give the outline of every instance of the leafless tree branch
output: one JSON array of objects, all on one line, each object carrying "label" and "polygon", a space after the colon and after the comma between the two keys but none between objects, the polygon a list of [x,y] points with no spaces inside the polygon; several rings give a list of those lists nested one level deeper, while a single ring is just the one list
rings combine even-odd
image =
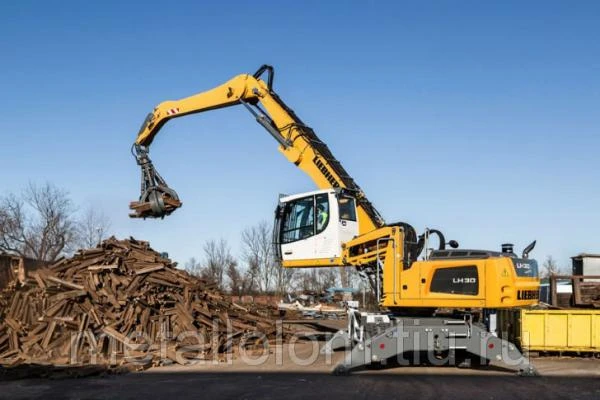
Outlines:
[{"label": "leafless tree branch", "polygon": [[91,248],[97,246],[100,242],[108,237],[111,225],[110,220],[106,214],[102,211],[90,206],[79,220],[77,230],[79,246],[86,248]]},{"label": "leafless tree branch", "polygon": [[0,250],[19,255],[46,261],[54,261],[74,244],[77,238],[74,216],[75,210],[67,192],[49,183],[42,185],[29,184],[23,193],[19,196],[11,194],[0,199]]}]

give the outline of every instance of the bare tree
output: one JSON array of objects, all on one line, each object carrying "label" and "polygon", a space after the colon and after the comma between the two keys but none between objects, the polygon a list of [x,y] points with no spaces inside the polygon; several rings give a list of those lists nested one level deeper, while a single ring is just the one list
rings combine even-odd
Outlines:
[{"label": "bare tree", "polygon": [[225,285],[225,274],[232,266],[236,266],[237,262],[233,256],[227,243],[224,239],[220,239],[219,241],[211,240],[205,243],[203,248],[205,257],[202,270],[202,277],[215,283],[221,291],[223,290]]},{"label": "bare tree", "polygon": [[103,240],[107,238],[111,223],[109,218],[103,211],[93,207],[89,207],[78,222],[77,229],[80,247],[91,248],[96,246]]},{"label": "bare tree", "polygon": [[249,270],[255,277],[259,291],[265,292],[275,289],[278,282],[277,267],[273,250],[270,226],[265,220],[256,225],[245,229],[242,233],[243,256],[248,265]]},{"label": "bare tree", "polygon": [[560,273],[560,268],[557,263],[555,259],[550,255],[549,254],[543,264],[543,267],[542,278],[549,278],[551,275]]},{"label": "bare tree", "polygon": [[[369,286],[369,285],[368,281],[364,278],[360,276],[359,272],[356,268],[352,267],[347,267],[346,271],[347,273],[347,279],[348,279],[346,287],[351,287],[356,288],[364,286]],[[344,286],[343,284],[342,282],[342,286]]]},{"label": "bare tree", "polygon": [[318,293],[322,293],[328,288],[336,286],[338,280],[339,272],[336,267],[328,267],[324,268],[313,269],[299,273],[297,276],[297,288],[303,291],[312,291]]},{"label": "bare tree", "polygon": [[350,283],[350,276],[349,267],[339,267],[340,281],[341,286],[344,287],[349,287]]},{"label": "bare tree", "polygon": [[292,287],[293,281],[297,273],[297,269],[293,268],[285,268],[277,261],[275,266],[277,273],[276,275],[277,277],[276,294],[283,295],[289,291]]},{"label": "bare tree", "polygon": [[0,199],[0,250],[18,255],[51,262],[55,260],[62,254],[71,250],[77,240],[77,232],[74,215],[75,209],[66,191],[51,184],[47,183],[41,186],[30,184],[20,196],[12,194]]},{"label": "bare tree", "polygon": [[260,291],[260,285],[259,281],[260,277],[260,266],[259,261],[255,258],[246,258],[247,264],[246,274],[245,278],[247,283],[247,293],[255,294]]},{"label": "bare tree", "polygon": [[331,287],[337,286],[338,282],[339,272],[336,267],[330,267],[328,268],[320,268],[318,272],[318,291],[323,292],[327,289]]},{"label": "bare tree", "polygon": [[254,281],[253,276],[248,270],[244,271],[237,263],[230,263],[227,268],[226,273],[229,283],[230,290],[232,295],[242,296],[254,292]]},{"label": "bare tree", "polygon": [[202,266],[201,264],[196,258],[192,257],[186,263],[184,267],[184,269],[192,275],[200,277],[202,274]]},{"label": "bare tree", "polygon": [[229,285],[230,289],[232,295],[240,296],[243,292],[244,280],[244,276],[238,268],[237,263],[233,264],[234,263],[230,264],[225,272],[227,277],[229,281]]}]

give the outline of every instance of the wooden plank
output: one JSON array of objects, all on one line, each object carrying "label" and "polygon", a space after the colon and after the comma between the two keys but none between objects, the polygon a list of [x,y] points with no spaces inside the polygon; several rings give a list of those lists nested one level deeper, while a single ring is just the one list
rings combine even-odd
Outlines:
[{"label": "wooden plank", "polygon": [[32,276],[35,280],[38,286],[43,289],[46,289],[46,286],[43,280],[38,272],[35,272],[31,274]]},{"label": "wooden plank", "polygon": [[50,281],[75,290],[83,290],[84,286],[58,278],[54,276],[48,276],[46,279]]},{"label": "wooden plank", "polygon": [[154,263],[156,260],[156,254],[143,250],[135,249],[133,248],[129,250],[128,258],[133,259],[137,262],[148,263]]},{"label": "wooden plank", "polygon": [[14,317],[19,306],[20,306],[20,302],[22,294],[23,293],[16,291],[12,299],[10,308],[8,311],[7,315]]},{"label": "wooden plank", "polygon": [[159,265],[150,266],[137,270],[136,270],[135,274],[138,275],[146,274],[152,272],[164,269],[166,267],[165,266],[161,264],[157,264]]},{"label": "wooden plank", "polygon": [[87,295],[87,291],[83,289],[81,290],[74,290],[70,291],[62,292],[51,297],[48,299],[52,302],[55,302],[63,300],[70,299]]},{"label": "wooden plank", "polygon": [[51,306],[46,309],[45,311],[45,315],[48,316],[53,316],[57,314],[61,309],[61,308],[65,306],[66,300],[60,300],[55,303]]},{"label": "wooden plank", "polygon": [[159,279],[152,276],[151,276],[146,279],[147,282],[154,283],[158,285],[173,287],[178,287],[178,285],[174,283],[169,282],[162,279]]},{"label": "wooden plank", "polygon": [[101,330],[105,333],[116,340],[124,346],[128,348],[132,348],[132,347],[137,345],[129,342],[129,339],[124,335],[122,334],[112,327],[106,326]]},{"label": "wooden plank", "polygon": [[16,320],[10,317],[6,317],[4,321],[10,328],[16,332],[18,332],[22,330],[22,327],[20,323]]},{"label": "wooden plank", "polygon": [[94,272],[99,271],[114,270],[119,268],[119,265],[117,264],[112,264],[108,265],[95,265],[87,267],[88,272],[89,271],[93,271]]},{"label": "wooden plank", "polygon": [[63,269],[67,266],[68,266],[68,259],[64,257],[60,257],[55,263],[50,266],[50,269],[56,271],[60,271]]},{"label": "wooden plank", "polygon": [[53,320],[50,324],[46,332],[43,340],[41,346],[44,350],[47,348],[49,344],[53,334],[56,327],[56,321]]}]

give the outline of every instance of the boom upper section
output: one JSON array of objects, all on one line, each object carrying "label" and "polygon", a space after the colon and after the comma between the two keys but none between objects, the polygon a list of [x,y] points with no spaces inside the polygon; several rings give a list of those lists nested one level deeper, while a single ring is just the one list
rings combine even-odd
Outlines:
[{"label": "boom upper section", "polygon": [[[377,229],[385,224],[381,216],[364,194],[360,188],[331,152],[326,144],[322,142],[311,128],[302,122],[292,109],[285,104],[273,90],[272,86],[274,74],[272,66],[264,65],[254,75],[242,74],[213,89],[182,99],[160,103],[146,118],[139,132],[134,145],[138,162],[142,167],[142,195],[137,207],[132,205],[136,213],[131,216],[138,217],[162,217],[169,214],[180,205],[176,193],[169,188],[164,181],[154,170],[148,156],[148,148],[164,124],[171,119],[191,114],[242,104],[251,112],[256,119],[279,143],[279,150],[284,156],[307,174],[315,183],[319,189],[340,188],[347,190],[357,199],[359,219],[359,230],[361,234]],[[153,200],[166,202],[161,209],[157,205],[144,208],[142,204],[150,204]],[[264,73],[268,74],[266,82],[261,77]]]}]

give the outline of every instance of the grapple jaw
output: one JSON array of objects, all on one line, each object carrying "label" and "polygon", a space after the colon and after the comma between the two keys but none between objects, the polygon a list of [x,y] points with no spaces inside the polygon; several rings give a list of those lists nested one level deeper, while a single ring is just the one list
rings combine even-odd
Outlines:
[{"label": "grapple jaw", "polygon": [[131,202],[129,208],[133,211],[128,215],[132,218],[164,218],[183,205],[176,192],[168,186],[162,177],[156,171],[149,157],[147,148],[138,145],[134,145],[135,154],[134,155],[138,164],[141,168],[141,192],[139,200]]}]

